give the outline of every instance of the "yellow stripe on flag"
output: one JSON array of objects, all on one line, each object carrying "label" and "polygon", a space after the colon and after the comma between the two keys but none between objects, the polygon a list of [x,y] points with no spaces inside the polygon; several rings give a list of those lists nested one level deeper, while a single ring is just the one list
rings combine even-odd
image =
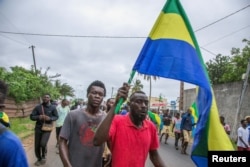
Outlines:
[{"label": "yellow stripe on flag", "polygon": [[162,12],[161,13],[153,27],[149,35],[150,38],[154,40],[158,39],[162,39],[166,38],[171,39],[175,39],[185,41],[194,47],[194,45],[189,32],[181,16],[177,14],[166,14]]}]

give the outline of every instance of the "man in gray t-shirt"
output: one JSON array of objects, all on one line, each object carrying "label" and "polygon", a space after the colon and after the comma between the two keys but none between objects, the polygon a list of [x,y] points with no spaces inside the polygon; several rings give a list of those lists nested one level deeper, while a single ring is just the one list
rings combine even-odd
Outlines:
[{"label": "man in gray t-shirt", "polygon": [[104,149],[104,145],[97,147],[93,145],[93,138],[97,127],[107,114],[103,111],[99,110],[99,108],[106,94],[106,90],[104,84],[100,81],[95,81],[91,83],[87,90],[88,103],[86,108],[78,109],[71,111],[66,117],[60,133],[59,148],[60,156],[64,166],[80,167],[84,166],[85,167],[102,167],[102,154]]}]

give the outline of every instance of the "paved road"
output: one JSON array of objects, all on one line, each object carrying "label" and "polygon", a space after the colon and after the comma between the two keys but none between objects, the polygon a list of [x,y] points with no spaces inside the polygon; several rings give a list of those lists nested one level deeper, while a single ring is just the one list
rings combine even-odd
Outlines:
[{"label": "paved road", "polygon": [[[161,143],[159,151],[162,158],[165,163],[168,167],[193,167],[195,166],[190,157],[190,148],[189,150],[188,148],[188,153],[189,155],[187,155],[180,154],[180,150],[175,150],[174,143],[174,139],[170,138],[168,142],[170,144],[166,145],[162,143]],[[56,149],[55,145],[56,143],[55,130],[53,130],[48,143],[48,151],[47,160],[46,164],[41,167],[63,167],[62,163],[60,159],[59,154],[56,153]],[[32,147],[27,149],[26,148],[26,152],[28,157],[29,166],[31,167],[35,167],[34,163],[36,160],[34,153],[34,148]],[[149,159],[148,159],[145,167],[153,167],[153,166]]]},{"label": "paved road", "polygon": [[[168,167],[195,167],[195,165],[191,159],[190,156],[191,150],[190,145],[187,150],[188,155],[184,155],[180,153],[180,150],[176,150],[174,144],[174,139],[175,138],[171,137],[168,139],[168,143],[167,145],[162,142],[160,145],[159,152],[160,155],[163,160],[167,166]],[[148,159],[145,167],[154,167],[150,160]]]},{"label": "paved road", "polygon": [[[55,129],[54,129],[51,134],[48,144],[48,148],[47,161],[45,165],[41,166],[42,167],[63,167],[63,165],[60,159],[59,154],[56,153],[56,148],[55,146],[56,144]],[[36,158],[34,152],[34,147],[30,147],[32,148],[26,149],[26,151],[28,159],[29,167],[37,167],[34,164],[36,160]]]}]

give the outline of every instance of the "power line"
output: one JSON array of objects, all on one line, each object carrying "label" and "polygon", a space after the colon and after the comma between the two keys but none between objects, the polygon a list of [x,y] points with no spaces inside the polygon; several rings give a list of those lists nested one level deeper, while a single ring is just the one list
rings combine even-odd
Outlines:
[{"label": "power line", "polygon": [[[148,37],[136,36],[114,36],[98,35],[72,35],[56,34],[49,34],[33,33],[28,33],[16,32],[4,31],[0,31],[0,33],[13,34],[25,35],[38,36],[44,36],[55,37],[59,37],[82,38],[115,38],[113,39],[118,38],[116,39],[122,38],[124,39],[129,38],[146,38]],[[250,7],[250,4],[246,6],[226,16],[207,25],[196,30],[194,31],[197,32],[206,28],[227,18],[249,7]]]},{"label": "power line", "polygon": [[[8,21],[10,25],[14,27],[15,30],[16,28],[17,32],[20,32],[16,26],[9,20],[11,19],[9,19],[0,11],[1,16],[2,15],[5,20],[7,20],[7,23]],[[26,40],[26,42],[30,44],[29,40],[23,35],[22,37]]]},{"label": "power line", "polygon": [[194,31],[197,32],[206,28],[212,25],[225,19],[243,10],[249,7],[250,7],[250,4],[246,6],[228,15],[224,17],[209,24]]},{"label": "power line", "polygon": [[27,46],[27,44],[26,44],[21,41],[14,39],[11,38],[5,35],[1,34],[0,35],[1,36],[8,39],[23,45]]},{"label": "power line", "polygon": [[73,38],[71,37],[78,38],[146,38],[148,37],[132,36],[107,36],[99,35],[101,36],[93,35],[68,35],[52,34],[48,34],[32,33],[22,33],[16,32],[4,31],[0,31],[0,33],[13,34],[21,34],[25,35],[40,36],[58,37],[68,37]]},{"label": "power line", "polygon": [[223,39],[227,37],[232,35],[233,34],[238,33],[238,32],[247,28],[250,27],[250,25],[247,26],[240,29],[230,33],[215,40],[201,46],[200,47],[200,48],[209,53],[215,56],[218,55],[209,50],[203,47],[210,45],[210,44],[214,44],[214,43]]},{"label": "power line", "polygon": [[[44,34],[39,34],[39,35],[46,36],[50,36],[67,37],[77,37],[81,38],[79,37],[92,38],[128,38],[126,39],[133,38],[148,38],[146,37],[124,36],[82,36],[68,35],[64,36],[66,35],[60,35]],[[238,32],[243,30],[249,27],[250,27],[250,25],[248,25],[244,27],[228,34],[215,40],[201,46],[200,47],[200,48],[209,53],[215,56],[218,55],[214,53],[205,48],[204,47],[216,42],[225,38],[232,35],[233,34],[238,33]],[[15,34],[18,32],[10,32],[0,31],[0,33],[8,33]],[[38,34],[24,34],[27,35],[36,35]],[[14,41],[16,40],[10,39]],[[19,43],[21,42],[15,41]]]},{"label": "power line", "polygon": [[[23,35],[39,36],[56,37],[61,37],[78,38],[102,38],[119,39],[137,39],[146,38],[148,37],[136,36],[110,36],[98,35],[100,36],[94,35],[72,35],[54,34],[49,34],[31,33],[14,32],[6,31],[0,31],[0,33],[10,34]],[[221,21],[243,10],[249,7],[250,7],[250,4],[224,17],[209,24],[194,31],[196,32],[200,31]],[[216,54],[212,52],[205,48],[203,47],[213,43],[214,43],[231,35],[249,27],[250,25],[247,26],[242,28],[227,35],[217,39],[204,45],[201,47],[200,48],[211,54],[216,56]],[[19,43],[21,42],[16,40],[4,36],[4,37]],[[21,44],[23,44],[22,42]]]},{"label": "power line", "polygon": [[230,33],[215,40],[210,42],[203,45],[202,46],[204,47],[216,42],[227,37],[232,35],[233,34],[237,33],[245,29],[250,27],[250,25],[246,26],[242,28],[237,30]]},{"label": "power line", "polygon": [[[135,38],[139,39],[140,38],[148,38],[146,37],[124,36],[82,36],[68,35],[64,36],[66,35],[60,35],[44,34],[40,34],[39,35],[44,36],[49,36],[66,37],[79,37],[79,38],[83,37],[88,38],[124,38],[128,39]],[[206,44],[202,46],[200,46],[201,49],[215,56],[218,55],[209,50],[203,47],[208,45],[214,43],[231,35],[245,29],[249,27],[250,25],[247,26],[242,28],[238,30],[224,36],[213,41]],[[0,31],[0,33],[7,33],[16,34],[16,32],[10,32]],[[39,34],[26,34],[24,33],[26,35],[37,35]],[[10,39],[14,41],[16,40]],[[15,41],[19,43],[21,42]]]},{"label": "power line", "polygon": [[200,48],[209,53],[215,56],[218,55],[209,50],[201,46],[200,47]]}]

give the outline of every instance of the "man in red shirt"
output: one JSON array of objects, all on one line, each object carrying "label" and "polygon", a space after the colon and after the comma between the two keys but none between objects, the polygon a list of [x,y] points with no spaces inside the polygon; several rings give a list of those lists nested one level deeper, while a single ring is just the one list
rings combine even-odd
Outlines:
[{"label": "man in red shirt", "polygon": [[128,94],[129,88],[128,84],[124,84],[118,91],[115,103],[110,110],[108,114],[98,128],[95,134],[94,141],[94,145],[98,146],[107,141],[108,141],[112,155],[112,167],[144,167],[147,159],[148,153],[153,164],[158,167],[165,167],[165,166],[157,150],[159,146],[159,143],[157,135],[157,130],[154,124],[150,121],[145,119],[147,115],[148,109],[148,98],[143,91],[139,91],[135,92],[130,96],[128,104],[130,108],[130,112],[125,116],[119,115],[115,115],[114,109],[118,102],[120,98],[126,99]]}]

